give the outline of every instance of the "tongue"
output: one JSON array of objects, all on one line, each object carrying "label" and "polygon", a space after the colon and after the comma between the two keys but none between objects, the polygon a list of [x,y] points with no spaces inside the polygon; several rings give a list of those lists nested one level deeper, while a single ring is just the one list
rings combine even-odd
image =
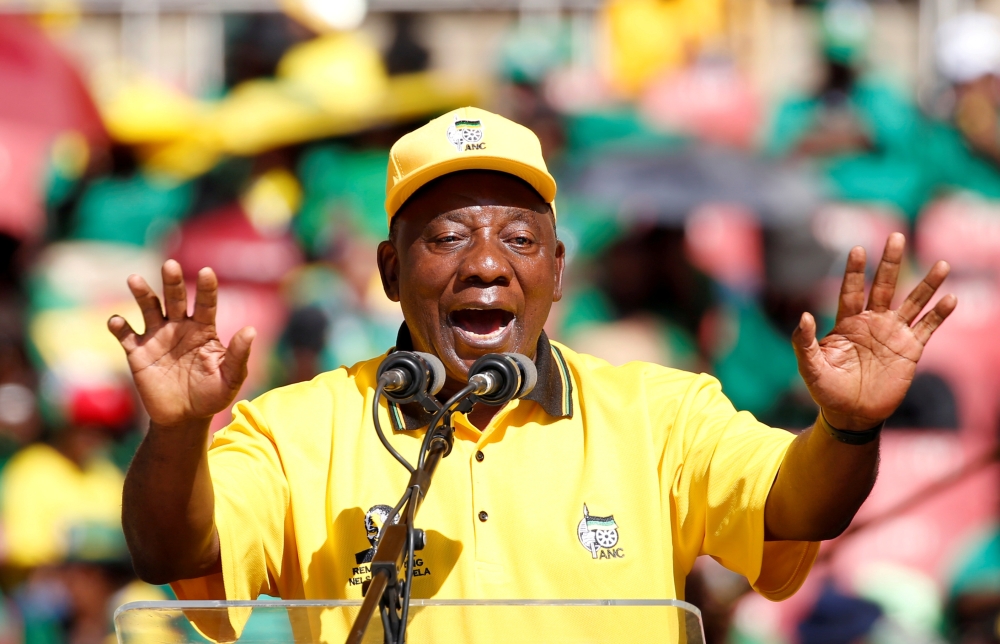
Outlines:
[{"label": "tongue", "polygon": [[462,310],[454,313],[453,318],[457,326],[468,332],[479,335],[488,335],[498,330],[505,325],[505,315],[503,311],[497,310]]}]

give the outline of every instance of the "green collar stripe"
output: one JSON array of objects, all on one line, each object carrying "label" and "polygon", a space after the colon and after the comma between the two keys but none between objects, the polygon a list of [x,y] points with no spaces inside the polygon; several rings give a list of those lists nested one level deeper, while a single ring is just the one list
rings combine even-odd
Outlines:
[{"label": "green collar stripe", "polygon": [[392,422],[394,426],[394,431],[402,431],[406,426],[401,414],[400,410],[397,404],[393,402],[389,402],[389,409]]},{"label": "green collar stripe", "polygon": [[572,381],[570,377],[569,370],[564,358],[559,349],[552,345],[552,353],[556,360],[563,383],[563,404],[562,411],[563,415],[572,416]]}]

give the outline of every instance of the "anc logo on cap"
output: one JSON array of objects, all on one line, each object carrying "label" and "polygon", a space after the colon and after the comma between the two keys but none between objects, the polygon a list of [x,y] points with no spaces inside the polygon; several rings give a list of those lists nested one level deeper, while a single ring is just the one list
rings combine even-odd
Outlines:
[{"label": "anc logo on cap", "polygon": [[446,134],[448,139],[455,147],[458,152],[473,150],[481,150],[486,148],[486,144],[482,141],[484,133],[484,129],[481,120],[477,119],[464,119],[456,116],[452,125],[449,126]]}]

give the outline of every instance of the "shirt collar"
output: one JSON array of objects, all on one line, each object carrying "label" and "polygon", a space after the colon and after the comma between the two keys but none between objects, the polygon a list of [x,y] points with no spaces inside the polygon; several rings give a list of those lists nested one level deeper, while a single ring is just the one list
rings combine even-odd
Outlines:
[{"label": "shirt collar", "polygon": [[[572,392],[572,381],[568,367],[560,350],[551,344],[543,330],[538,340],[534,362],[537,370],[537,383],[533,390],[523,398],[537,403],[550,416],[556,418],[573,417]],[[412,430],[427,427],[433,416],[417,403],[398,404],[389,402],[389,414],[395,431]],[[412,339],[408,327],[404,321],[399,330],[396,345],[390,352],[398,350],[413,351]]]}]

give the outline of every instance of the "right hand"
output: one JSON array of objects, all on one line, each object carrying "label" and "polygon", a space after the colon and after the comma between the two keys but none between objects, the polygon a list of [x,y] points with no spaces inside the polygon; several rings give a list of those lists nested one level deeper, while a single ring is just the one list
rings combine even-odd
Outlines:
[{"label": "right hand", "polygon": [[234,335],[228,348],[221,343],[215,327],[218,281],[211,268],[203,268],[197,275],[197,289],[193,313],[188,315],[187,295],[181,267],[175,260],[167,260],[161,270],[164,290],[165,314],[158,297],[142,276],[132,274],[128,279],[128,285],[144,317],[145,333],[138,335],[123,317],[116,315],[109,318],[108,327],[124,348],[139,395],[152,423],[161,426],[174,426],[196,421],[206,421],[232,403],[247,375],[247,364],[255,329],[246,326]]}]

